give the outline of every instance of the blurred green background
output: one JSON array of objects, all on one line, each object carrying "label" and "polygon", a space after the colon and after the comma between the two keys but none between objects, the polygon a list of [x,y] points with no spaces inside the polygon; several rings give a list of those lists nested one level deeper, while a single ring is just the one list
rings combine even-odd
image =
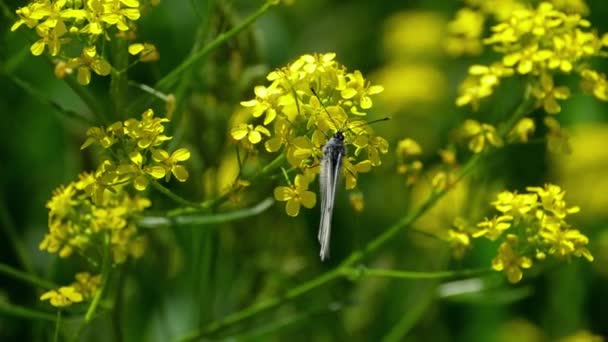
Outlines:
[{"label": "blurred green background", "polygon": [[[332,259],[322,264],[318,259],[318,208],[301,213],[296,219],[286,216],[281,202],[259,216],[219,226],[195,226],[149,231],[150,243],[144,259],[129,263],[123,291],[122,329],[126,341],[171,341],[201,324],[207,324],[265,298],[273,297],[332,268],[405,214],[423,197],[419,190],[409,190],[395,171],[394,145],[398,140],[411,136],[423,146],[425,163],[429,169],[440,162],[436,151],[447,144],[451,130],[468,117],[494,122],[516,105],[521,87],[514,82],[491,98],[478,114],[454,105],[456,90],[470,63],[491,61],[490,51],[478,57],[448,57],[443,53],[441,40],[446,24],[463,4],[458,1],[352,1],[297,0],[291,5],[274,8],[254,25],[199,64],[180,108],[181,122],[171,134],[176,136],[175,146],[187,146],[194,154],[188,165],[192,179],[186,184],[172,184],[173,190],[194,201],[214,198],[227,177],[232,149],[228,135],[230,117],[239,107],[239,101],[251,99],[253,85],[265,83],[264,75],[306,53],[337,52],[337,60],[387,88],[371,115],[394,117],[390,123],[376,125],[375,130],[390,141],[391,148],[379,170],[360,176],[360,187],[367,203],[363,212],[353,211],[346,191],[340,190],[336,200],[332,239]],[[501,189],[519,190],[551,181],[566,189],[568,203],[582,207],[574,222],[591,239],[590,248],[596,259],[592,264],[579,259],[545,268],[516,285],[507,284],[499,273],[460,281],[404,280],[378,278],[339,280],[216,334],[209,339],[319,341],[376,341],[385,338],[413,341],[552,341],[586,331],[608,337],[608,210],[608,155],[605,145],[608,134],[607,105],[576,91],[557,118],[570,130],[573,154],[566,156],[550,154],[542,143],[507,147],[481,165],[481,169],[414,225],[417,230],[447,230],[456,215],[478,219],[489,212],[489,200]],[[96,152],[80,150],[87,126],[66,118],[22,86],[26,84],[71,110],[87,111],[77,95],[62,81],[55,78],[48,60],[31,56],[26,31],[9,32],[12,22],[4,15],[0,21],[0,110],[0,188],[1,262],[19,269],[31,268],[41,277],[66,285],[85,264],[61,260],[37,248],[47,228],[46,202],[55,188],[95,168]],[[140,38],[155,43],[162,57],[156,65],[138,65],[129,76],[140,83],[151,84],[177,66],[191,50],[196,29],[203,23],[209,27],[207,40],[236,24],[261,5],[261,1],[165,1],[138,20]],[[447,244],[426,235],[407,230],[366,262],[366,266],[428,272],[441,270],[489,267],[498,246],[479,241],[463,260],[452,260]],[[53,330],[53,323],[15,318],[0,313],[0,340],[45,340]],[[0,300],[53,313],[52,307],[38,301],[39,291],[14,279],[1,275]],[[588,1],[590,20],[599,33],[608,32],[608,2]],[[109,317],[101,317],[87,329],[85,341],[114,341]],[[273,180],[242,193],[244,203],[254,203],[272,194]],[[101,100],[106,99],[109,80],[95,76],[89,88]],[[156,193],[152,195],[155,210],[171,208],[177,205]],[[3,1],[12,14],[24,1]],[[597,61],[597,69],[608,73],[608,62]],[[144,107],[123,116],[139,116]],[[66,319],[67,332],[77,326]],[[21,241],[22,251],[12,242]]]}]

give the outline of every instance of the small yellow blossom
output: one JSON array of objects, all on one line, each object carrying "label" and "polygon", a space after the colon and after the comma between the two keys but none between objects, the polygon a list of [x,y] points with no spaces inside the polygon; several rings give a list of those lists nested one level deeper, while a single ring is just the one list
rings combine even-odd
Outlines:
[{"label": "small yellow blossom", "polygon": [[294,185],[288,187],[284,186],[277,187],[274,191],[274,198],[280,201],[286,201],[286,211],[288,215],[294,217],[298,215],[301,207],[312,208],[316,203],[316,193],[307,190],[309,183],[305,176],[301,175],[297,175],[295,178]]},{"label": "small yellow blossom", "polygon": [[471,235],[476,238],[484,236],[491,240],[496,240],[503,232],[511,227],[513,219],[513,217],[508,215],[501,215],[503,216],[495,217],[490,220],[486,218],[481,222],[477,224],[478,230]]},{"label": "small yellow blossom", "polygon": [[452,56],[471,55],[477,55],[481,53],[483,46],[481,41],[481,37],[483,33],[485,18],[483,14],[478,11],[468,8],[463,8],[456,13],[455,17],[448,25],[447,29],[448,33],[448,37],[444,43],[444,47],[447,53]]},{"label": "small yellow blossom", "polygon": [[538,196],[535,194],[518,194],[514,192],[504,191],[497,195],[497,200],[491,203],[494,207],[504,215],[507,215],[517,220],[518,219],[523,218],[534,210],[537,206],[537,202]]},{"label": "small yellow blossom", "polygon": [[536,129],[534,121],[530,118],[525,117],[519,120],[509,134],[509,138],[513,140],[511,141],[527,142]]},{"label": "small yellow blossom", "polygon": [[91,78],[91,69],[97,74],[101,76],[106,76],[110,74],[112,67],[105,59],[97,54],[95,46],[83,48],[81,56],[69,59],[66,64],[66,67],[70,69],[78,69],[77,78],[78,83],[85,85],[89,85]]},{"label": "small yellow blossom", "polygon": [[128,50],[129,54],[134,55],[139,55],[139,60],[142,62],[155,62],[159,60],[160,56],[158,51],[155,45],[148,43],[137,43],[129,45]]},{"label": "small yellow blossom", "polygon": [[99,275],[93,276],[86,272],[82,272],[75,275],[76,280],[77,281],[68,286],[63,286],[55,290],[48,291],[41,295],[40,300],[49,300],[50,304],[60,308],[65,307],[91,299],[93,297],[97,290],[101,281],[101,276]]},{"label": "small yellow blossom", "polygon": [[447,240],[451,246],[452,252],[455,258],[460,259],[464,256],[466,251],[471,247],[471,232],[472,230],[469,224],[464,219],[460,218],[456,218],[452,224],[452,228],[447,231]]},{"label": "small yellow blossom", "polygon": [[495,128],[491,125],[477,122],[477,121],[468,119],[464,122],[462,130],[463,132],[463,136],[468,139],[468,146],[471,151],[475,153],[481,153],[486,147],[488,144],[499,148],[503,144],[502,140],[498,135]]},{"label": "small yellow blossom", "polygon": [[235,127],[231,131],[231,136],[236,140],[243,140],[246,136],[249,143],[256,144],[262,141],[262,134],[267,135],[265,136],[270,136],[270,131],[261,125],[254,126],[249,124],[242,123]]},{"label": "small yellow blossom", "polygon": [[570,92],[569,88],[565,86],[555,87],[552,76],[546,73],[541,75],[538,87],[532,88],[532,95],[537,98],[539,102],[548,114],[556,114],[561,111],[561,107],[557,100],[564,100],[570,98]]},{"label": "small yellow blossom", "polygon": [[161,164],[164,169],[165,175],[165,181],[169,182],[172,173],[179,182],[184,182],[188,179],[189,175],[187,169],[182,165],[177,164],[180,162],[187,161],[190,157],[190,151],[184,148],[180,148],[175,151],[170,155],[167,151],[161,149],[157,149],[153,150],[152,154],[152,158],[157,162]]},{"label": "small yellow blossom", "polygon": [[492,262],[492,268],[497,271],[504,271],[510,283],[518,283],[523,277],[523,273],[522,269],[528,269],[532,267],[533,263],[531,259],[527,257],[519,255],[514,249],[517,246],[518,240],[517,236],[510,234],[507,237],[506,241],[501,244],[499,250],[499,254]]}]

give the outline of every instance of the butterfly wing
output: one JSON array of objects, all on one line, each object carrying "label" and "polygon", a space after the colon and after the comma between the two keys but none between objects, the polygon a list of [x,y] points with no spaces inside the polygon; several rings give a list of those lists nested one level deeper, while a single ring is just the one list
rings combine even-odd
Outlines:
[{"label": "butterfly wing", "polygon": [[340,173],[344,149],[342,145],[336,146],[332,138],[325,148],[326,152],[321,163],[320,175],[321,195],[321,215],[318,238],[321,245],[320,256],[321,260],[329,259],[331,228],[331,220],[333,211],[336,189]]}]

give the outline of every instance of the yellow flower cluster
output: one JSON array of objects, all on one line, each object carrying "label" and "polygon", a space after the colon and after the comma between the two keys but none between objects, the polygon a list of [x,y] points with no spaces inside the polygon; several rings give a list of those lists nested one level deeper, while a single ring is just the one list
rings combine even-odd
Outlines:
[{"label": "yellow flower cluster", "polygon": [[109,152],[107,157],[100,165],[95,173],[95,182],[86,189],[92,195],[94,203],[102,205],[105,194],[109,191],[115,191],[115,187],[130,183],[139,191],[145,190],[150,182],[150,178],[170,180],[172,174],[179,182],[185,182],[189,176],[188,172],[184,166],[178,163],[188,160],[191,156],[189,151],[184,147],[170,153],[160,148],[162,144],[171,139],[171,137],[164,135],[164,125],[169,119],[155,117],[153,110],[149,109],[142,114],[141,120],[131,118],[123,122],[116,122],[108,127],[92,127],[87,132],[87,139],[81,147],[83,149],[93,144],[97,144]]},{"label": "yellow flower cluster", "polygon": [[49,300],[50,304],[58,308],[69,306],[75,303],[79,303],[91,299],[97,291],[101,281],[101,276],[99,275],[93,276],[86,272],[82,272],[75,275],[76,281],[68,286],[63,286],[56,290],[50,290],[41,295],[40,300]]},{"label": "yellow flower cluster", "polygon": [[[24,25],[34,30],[40,38],[32,44],[30,48],[31,53],[37,56],[41,55],[47,50],[50,55],[57,58],[55,72],[58,77],[62,77],[76,70],[78,83],[85,85],[89,84],[91,77],[91,71],[101,76],[110,74],[112,67],[108,61],[98,53],[97,48],[104,46],[105,42],[115,37],[132,40],[135,33],[134,21],[140,19],[142,6],[138,0],[36,0],[16,10],[19,20],[12,25],[11,32]],[[152,61],[158,59],[158,54],[152,44],[136,44],[128,51],[133,55],[139,54],[142,61]],[[81,51],[79,56],[68,56],[67,52],[74,50]]]},{"label": "yellow flower cluster", "polygon": [[[477,55],[481,53],[483,49],[483,44],[482,39],[484,31],[484,26],[486,22],[501,22],[509,19],[514,12],[524,10],[529,7],[531,1],[527,0],[465,0],[465,7],[457,11],[455,17],[447,24],[447,38],[444,42],[445,51],[451,56],[472,55]],[[553,5],[556,9],[567,13],[584,15],[588,14],[588,8],[584,0],[550,0],[545,1]]]},{"label": "yellow flower cluster", "polygon": [[38,247],[51,253],[56,253],[62,258],[68,257],[75,252],[86,257],[90,260],[102,260],[103,247],[107,238],[109,242],[109,249],[114,263],[124,263],[130,255],[136,258],[143,255],[145,244],[145,239],[137,234],[137,229],[133,221],[134,217],[150,205],[150,201],[146,198],[138,196],[131,197],[120,187],[115,188],[114,192],[106,191],[103,195],[103,199],[96,204],[92,201],[90,188],[95,187],[96,179],[92,174],[85,173],[81,175],[79,180],[57,189],[47,204],[49,211],[48,223],[49,231]]},{"label": "yellow flower cluster", "polygon": [[[249,119],[244,123],[236,124],[231,130],[231,136],[249,151],[264,149],[271,153],[284,152],[291,168],[300,171],[295,177],[294,186],[275,188],[275,199],[287,202],[286,212],[294,217],[299,213],[300,204],[308,208],[315,206],[316,198],[306,189],[319,172],[319,164],[323,156],[322,147],[335,132],[342,131],[345,137],[344,143],[347,147],[347,153],[342,162],[342,173],[346,180],[346,189],[356,188],[358,174],[370,171],[372,167],[381,164],[380,155],[388,151],[388,142],[382,137],[375,135],[364,119],[368,111],[373,105],[372,96],[383,91],[382,86],[372,85],[363,76],[360,71],[348,72],[345,67],[336,61],[334,53],[304,55],[285,67],[273,71],[267,76],[270,86],[256,86],[254,91],[257,98],[240,103],[249,110]],[[351,144],[355,148],[348,148]]]},{"label": "yellow flower cluster", "polygon": [[606,75],[591,69],[586,63],[591,57],[605,57],[604,49],[608,44],[608,36],[601,37],[591,29],[591,24],[578,13],[561,11],[549,2],[541,2],[535,9],[519,8],[510,12],[510,14],[493,27],[491,36],[483,40],[484,44],[490,45],[494,50],[502,55],[501,59],[489,65],[474,65],[469,68],[469,74],[460,87],[460,93],[455,103],[459,106],[470,105],[477,110],[480,100],[491,95],[500,83],[502,79],[516,75],[529,75],[532,88],[532,95],[538,100],[538,106],[543,108],[548,114],[556,114],[562,110],[557,100],[565,100],[571,95],[567,86],[555,86],[553,76],[557,74],[577,74],[583,81],[583,88],[601,100],[608,100]]},{"label": "yellow flower cluster", "polygon": [[[454,233],[463,233],[473,238],[484,237],[491,240],[502,239],[497,256],[492,262],[492,269],[505,273],[509,281],[513,283],[519,282],[523,276],[523,269],[530,269],[534,264],[533,260],[541,261],[551,256],[559,260],[573,257],[582,257],[593,262],[593,257],[587,248],[588,238],[578,230],[573,228],[567,221],[567,216],[579,212],[579,207],[568,207],[564,199],[566,193],[558,185],[547,184],[543,187],[527,187],[527,193],[519,194],[515,192],[505,191],[500,193],[492,204],[500,214],[491,219],[487,218],[477,224],[475,228],[461,229]],[[459,238],[465,242],[464,237]]]}]

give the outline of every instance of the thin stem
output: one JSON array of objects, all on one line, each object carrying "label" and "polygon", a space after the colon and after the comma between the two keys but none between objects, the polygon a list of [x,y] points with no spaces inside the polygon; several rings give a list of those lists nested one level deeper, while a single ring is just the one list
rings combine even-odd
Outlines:
[{"label": "thin stem", "polygon": [[341,267],[340,269],[343,275],[352,279],[357,279],[360,277],[381,277],[403,279],[442,279],[465,278],[479,275],[490,272],[492,270],[487,268],[479,269],[471,269],[451,271],[424,272],[392,270],[388,269],[373,269],[362,267]]},{"label": "thin stem", "polygon": [[235,36],[253,23],[258,18],[267,12],[274,4],[272,1],[268,1],[255,12],[238,25],[229,30],[219,35],[215,39],[200,50],[184,61],[157,83],[157,85],[153,88],[166,90],[177,81],[183,72],[184,72],[193,65]]},{"label": "thin stem", "polygon": [[122,319],[122,309],[124,297],[125,273],[125,267],[123,266],[118,269],[118,279],[114,303],[112,310],[112,321],[114,336],[114,341],[119,342],[123,342]]},{"label": "thin stem", "polygon": [[207,209],[200,203],[192,202],[178,195],[155,180],[152,180],[150,183],[159,191],[177,203],[181,204],[188,207],[195,208],[200,208]]},{"label": "thin stem", "polygon": [[57,310],[56,321],[54,335],[53,340],[54,342],[58,342],[59,340],[59,335],[61,324],[61,310]]},{"label": "thin stem", "polygon": [[8,265],[0,263],[0,273],[4,274],[19,280],[23,281],[39,288],[46,289],[53,289],[59,287],[53,283],[37,277],[28,273],[15,269]]},{"label": "thin stem", "polygon": [[104,293],[108,283],[111,270],[111,255],[110,251],[111,245],[109,239],[109,237],[106,233],[104,244],[104,251],[102,265],[102,270],[101,274],[102,282],[100,288],[96,292],[86,313],[84,323],[88,323],[92,320],[96,310]]},{"label": "thin stem", "polygon": [[436,286],[434,285],[429,287],[425,293],[421,296],[413,306],[408,308],[408,309],[397,323],[382,340],[384,342],[403,341],[408,332],[414,325],[432,302],[433,298],[434,298]]},{"label": "thin stem", "polygon": [[27,272],[31,274],[35,274],[32,264],[25,247],[22,243],[18,235],[13,221],[10,216],[8,209],[5,202],[3,198],[0,198],[0,223],[4,228],[9,240],[15,251],[17,259],[19,260],[19,262]]},{"label": "thin stem", "polygon": [[0,301],[0,315],[3,315],[16,317],[33,320],[42,320],[55,323],[56,319],[55,315],[40,311],[34,310],[24,307],[18,306],[4,302],[5,301]]},{"label": "thin stem", "polygon": [[75,111],[68,109],[64,107],[60,104],[46,96],[41,90],[35,89],[32,85],[18,77],[9,75],[8,77],[18,86],[23,90],[30,94],[34,98],[39,100],[43,104],[53,108],[56,112],[69,119],[77,121],[84,124],[88,126],[95,126],[96,124],[93,120]]},{"label": "thin stem", "polygon": [[318,277],[307,282],[290,290],[282,296],[276,297],[260,302],[240,311],[227,316],[223,319],[212,323],[208,325],[201,330],[194,331],[186,335],[179,339],[181,341],[186,341],[199,340],[201,336],[211,334],[241,321],[258,313],[277,306],[287,301],[291,300],[307,293],[342,276],[338,269],[334,269],[323,274]]},{"label": "thin stem", "polygon": [[252,207],[229,212],[206,215],[177,215],[173,216],[169,214],[158,216],[147,216],[141,217],[138,221],[138,227],[145,228],[155,228],[171,226],[187,226],[213,224],[223,223],[258,215],[272,206],[274,202],[273,198],[268,198]]}]

